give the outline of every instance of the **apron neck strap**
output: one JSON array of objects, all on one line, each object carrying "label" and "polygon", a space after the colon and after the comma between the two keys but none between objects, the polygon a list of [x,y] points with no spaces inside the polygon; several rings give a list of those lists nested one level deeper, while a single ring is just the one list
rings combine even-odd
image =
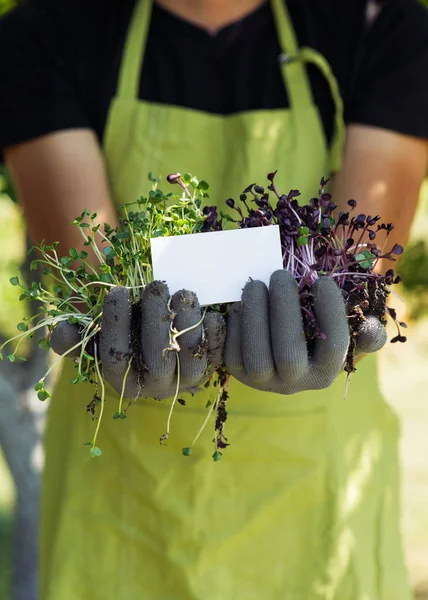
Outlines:
[{"label": "apron neck strap", "polygon": [[321,72],[328,83],[335,108],[335,114],[333,135],[330,152],[330,170],[334,173],[340,170],[344,149],[346,134],[344,116],[344,105],[337,80],[327,60],[319,53],[313,49],[308,47],[303,47],[299,53],[301,64],[308,63],[314,64]]},{"label": "apron neck strap", "polygon": [[[322,55],[310,48],[299,48],[292,23],[288,13],[285,0],[271,0],[272,8],[282,52],[279,58],[284,82],[288,93],[290,106],[299,119],[299,112],[313,102],[311,87],[305,66],[305,62],[311,62],[318,67],[328,82],[335,105],[335,128],[331,151],[331,167],[334,172],[339,169],[345,141],[345,128],[343,114],[343,103],[338,85],[330,66]],[[118,96],[126,100],[138,99],[140,76],[152,11],[153,0],[137,0],[131,19],[130,27],[126,39],[120,69],[118,87]]]},{"label": "apron neck strap", "polygon": [[281,66],[284,83],[286,87],[291,107],[299,119],[299,111],[309,104],[313,104],[311,87],[304,63],[312,63],[319,69],[328,83],[335,107],[334,130],[330,154],[330,171],[337,172],[340,168],[344,149],[345,137],[344,108],[338,84],[329,64],[321,54],[311,48],[306,47],[300,48],[297,41],[292,23],[288,13],[285,0],[271,0],[280,44],[282,49],[282,53],[279,58]]},{"label": "apron neck strap", "polygon": [[[271,0],[272,7],[282,52],[279,58],[282,65],[282,71],[284,82],[288,91],[291,107],[297,110],[304,105],[312,102],[312,97],[310,85],[303,62],[298,61],[299,49],[292,24],[286,6],[285,0]],[[137,0],[134,9],[125,43],[121,64],[118,87],[118,96],[126,99],[137,99],[142,64],[145,52],[146,43],[152,9],[153,0]]]},{"label": "apron neck strap", "polygon": [[282,52],[279,57],[279,61],[281,65],[282,75],[289,99],[290,107],[298,114],[299,109],[313,103],[311,88],[304,64],[299,58],[300,51],[292,23],[287,9],[285,0],[271,0],[272,9],[276,25],[277,33]]},{"label": "apron neck strap", "polygon": [[134,9],[123,52],[120,70],[118,86],[118,96],[124,99],[138,99],[139,85],[142,64],[144,56],[152,9],[153,0],[137,0]]}]

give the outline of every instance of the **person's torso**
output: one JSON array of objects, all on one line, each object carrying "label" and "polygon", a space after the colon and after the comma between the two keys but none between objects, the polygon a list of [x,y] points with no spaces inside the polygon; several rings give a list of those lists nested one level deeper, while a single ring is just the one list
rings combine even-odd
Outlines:
[{"label": "person's torso", "polygon": [[[284,108],[289,107],[289,95],[284,87],[277,59],[280,49],[270,3],[266,3],[240,21],[223,28],[214,36],[198,27],[175,16],[155,4],[140,78],[139,95],[142,100],[198,110],[219,115],[234,114],[250,110]],[[121,57],[135,1],[127,0],[123,2],[92,0],[88,3],[74,3],[74,14],[69,15],[74,37],[73,47],[64,50],[64,55],[73,65],[76,90],[88,115],[90,122],[100,139],[104,137],[109,105],[116,92]],[[324,2],[317,0],[290,0],[287,6],[299,44],[313,48],[326,57],[338,81],[342,96],[345,100],[350,95],[358,66],[359,52],[365,28],[365,0],[359,0],[344,4],[335,0]],[[328,85],[318,69],[308,64],[307,69],[315,102],[319,109],[326,137],[330,141],[333,132],[334,106]]]},{"label": "person's torso", "polygon": [[[407,596],[396,526],[395,483],[393,470],[397,428],[377,389],[375,362],[365,360],[352,382],[346,403],[342,400],[345,381],[342,376],[328,389],[287,396],[258,392],[233,380],[228,393],[226,435],[230,444],[220,461],[213,462],[213,423],[209,422],[188,457],[181,455],[207,417],[207,402],[214,391],[201,391],[173,412],[167,447],[160,447],[159,438],[165,430],[170,402],[139,398],[121,424],[107,416],[100,429],[101,458],[87,462],[81,442],[89,438],[92,424],[83,410],[93,391],[90,385],[70,386],[73,366],[67,362],[53,398],[47,438],[47,481],[51,494],[45,495],[44,569],[42,583],[45,598],[132,598],[192,600],[244,599],[295,600],[404,600]],[[329,149],[290,23],[274,0],[282,55],[295,57],[293,62],[278,64],[278,56],[271,57],[292,100],[292,107],[250,110],[223,115],[139,98],[139,77],[145,40],[139,29],[149,22],[142,0],[127,42],[118,93],[110,105],[104,150],[114,200],[128,203],[146,192],[148,171],[164,177],[171,171],[186,170],[210,182],[217,203],[278,168],[278,185],[304,189],[305,199],[329,168]],[[118,397],[109,389],[105,399],[106,415],[117,405]],[[88,568],[87,550],[98,548],[96,569]],[[322,64],[329,87],[335,82],[325,60]],[[386,555],[389,570],[383,567]]]}]

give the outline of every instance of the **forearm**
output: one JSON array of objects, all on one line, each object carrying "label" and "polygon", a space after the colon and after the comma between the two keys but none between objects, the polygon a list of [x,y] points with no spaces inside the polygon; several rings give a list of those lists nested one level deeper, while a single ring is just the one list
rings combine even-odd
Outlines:
[{"label": "forearm", "polygon": [[43,239],[48,243],[59,241],[58,255],[68,254],[70,248],[83,249],[84,239],[78,228],[71,223],[85,209],[97,214],[97,222],[102,224],[107,223],[114,227],[117,223],[116,211],[111,199],[102,155],[93,133],[88,130],[74,130],[51,134],[40,139],[6,149],[5,156],[23,210],[30,236],[34,244],[39,244]]},{"label": "forearm", "polygon": [[[427,168],[428,156],[428,142],[378,129],[360,126],[349,126],[343,167],[333,183],[333,197],[340,210],[348,210],[347,201],[352,198],[358,202],[356,212],[372,216],[379,215],[384,223],[393,223],[394,228],[388,239],[387,250],[397,243],[404,246],[407,241],[417,205],[421,185]],[[386,235],[382,231],[376,241],[379,248],[382,244]],[[391,263],[383,261],[379,268],[383,270],[390,268]]]}]

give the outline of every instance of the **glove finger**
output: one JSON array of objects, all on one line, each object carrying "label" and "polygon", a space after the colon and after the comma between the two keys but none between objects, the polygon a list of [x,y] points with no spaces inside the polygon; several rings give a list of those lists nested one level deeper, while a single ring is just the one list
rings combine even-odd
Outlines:
[{"label": "glove finger", "polygon": [[[125,376],[130,360],[133,355],[131,340],[131,301],[129,292],[126,288],[118,286],[111,289],[104,301],[100,335],[99,340],[99,354],[102,364],[104,377],[119,394],[122,389]],[[129,397],[137,394],[138,386],[138,376],[136,360],[126,378],[126,390],[125,395]]]},{"label": "glove finger", "polygon": [[177,338],[180,349],[179,355],[180,361],[180,377],[184,383],[195,383],[199,381],[207,369],[207,351],[204,330],[202,323],[195,327],[196,324],[201,321],[202,314],[199,302],[195,293],[187,290],[180,290],[173,295],[171,303],[171,307],[176,316],[174,319],[174,327],[179,332],[189,328],[191,329]]},{"label": "glove finger", "polygon": [[272,340],[272,346],[276,369],[281,379],[285,381],[289,380],[294,381],[302,377],[308,368],[308,355],[301,311],[298,287],[293,275],[286,270],[278,270],[272,274],[270,281],[270,317]]},{"label": "glove finger", "polygon": [[313,289],[315,298],[314,303],[314,309],[318,327],[325,335],[326,339],[317,338],[314,345],[313,362],[316,367],[319,367],[328,374],[327,371],[335,375],[341,370],[346,356],[349,344],[349,324],[346,315],[346,311],[344,299],[341,291],[333,279],[326,277],[321,277],[316,282]]},{"label": "glove finger", "polygon": [[175,376],[176,362],[175,352],[167,350],[170,346],[170,336],[171,314],[168,307],[169,297],[168,287],[163,282],[154,281],[145,288],[141,302],[141,337],[142,357],[147,373],[145,377],[146,388],[154,380],[160,388],[170,388]]},{"label": "glove finger", "polygon": [[[61,356],[64,354],[81,341],[81,337],[79,333],[79,328],[77,324],[70,324],[64,321],[57,324],[53,330],[50,337],[50,344],[53,351]],[[66,355],[69,358],[77,358],[80,354],[80,348],[77,348]]]},{"label": "glove finger", "polygon": [[231,309],[228,315],[227,323],[226,336],[224,355],[224,361],[227,369],[232,375],[236,375],[244,373],[244,367],[241,348],[241,336],[242,302],[237,302],[232,304]]},{"label": "glove finger", "polygon": [[356,342],[356,355],[367,353],[377,352],[379,350],[384,346],[387,340],[387,335],[385,327],[382,324],[374,315],[368,315],[360,326],[355,340]]},{"label": "glove finger", "polygon": [[206,313],[204,320],[205,338],[206,338],[209,366],[215,369],[223,364],[223,357],[226,335],[226,325],[224,317],[216,311],[210,311]]},{"label": "glove finger", "polygon": [[269,314],[269,293],[265,284],[260,281],[251,281],[244,286],[242,297],[242,315],[241,319],[242,353],[245,370],[248,375],[255,381],[267,381],[273,376],[275,368],[271,345],[271,338]]}]

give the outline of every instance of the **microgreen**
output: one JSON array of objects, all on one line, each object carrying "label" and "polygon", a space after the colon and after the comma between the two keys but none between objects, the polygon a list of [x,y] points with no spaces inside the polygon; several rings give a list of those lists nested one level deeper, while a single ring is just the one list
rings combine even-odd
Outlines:
[{"label": "microgreen", "polygon": [[[274,225],[279,226],[284,269],[292,273],[298,285],[306,338],[309,342],[315,338],[326,338],[316,325],[312,287],[320,276],[333,277],[344,296],[351,335],[351,342],[345,366],[348,375],[354,371],[355,336],[361,323],[369,313],[376,315],[383,324],[388,314],[397,325],[397,334],[390,342],[403,342],[407,339],[400,333],[406,324],[398,321],[395,310],[386,306],[386,299],[390,292],[390,286],[401,281],[391,268],[382,276],[375,269],[381,259],[394,260],[404,251],[397,243],[389,251],[385,250],[394,225],[380,222],[380,217],[356,213],[357,201],[348,200],[349,210],[336,214],[336,205],[326,191],[327,180],[322,179],[318,195],[305,204],[298,203],[299,191],[292,188],[287,194],[280,194],[275,183],[276,171],[268,174],[267,188],[251,183],[236,200],[229,198],[225,203],[229,211],[225,213],[208,204],[208,183],[189,174],[170,174],[166,180],[178,191],[163,193],[159,187],[161,179],[150,173],[151,191],[134,202],[120,206],[119,225],[115,228],[97,223],[97,214],[85,210],[72,222],[81,234],[83,249],[71,248],[66,256],[58,256],[58,242],[44,243],[32,249],[37,255],[31,263],[31,269],[42,266],[46,279],[26,287],[18,277],[11,277],[10,284],[22,290],[20,300],[38,302],[38,311],[17,325],[18,334],[0,346],[0,359],[25,360],[18,352],[20,345],[37,331],[47,329],[48,334],[39,341],[39,348],[48,351],[50,334],[60,322],[77,324],[81,340],[64,354],[79,354],[75,361],[76,372],[70,383],[74,385],[87,382],[95,383],[95,393],[86,410],[97,423],[93,439],[88,444],[91,458],[102,454],[97,440],[105,408],[105,387],[97,347],[103,303],[107,293],[113,287],[119,285],[129,289],[133,305],[138,303],[147,284],[153,281],[150,239],[156,237],[225,230],[232,225],[241,229]],[[215,412],[213,461],[221,460],[223,450],[229,446],[225,433],[229,381],[230,375],[220,367],[205,384],[215,392],[206,405],[207,414],[191,445],[182,449],[183,456],[188,456]],[[167,421],[166,430],[160,439],[161,445],[168,439],[172,414],[177,403],[186,406],[180,395],[180,335],[201,324],[205,311],[200,322],[183,331],[176,331],[171,319],[169,346],[163,351],[177,353],[177,384]],[[112,418],[119,421],[127,418],[123,403],[127,377],[134,359],[131,355],[124,378],[118,406]],[[50,398],[44,382],[61,357],[51,366],[35,387],[40,401]],[[217,305],[208,308],[220,312],[227,318],[229,305]],[[12,342],[16,343],[14,351],[3,355],[1,351]],[[89,250],[95,258],[95,262],[89,261]]]},{"label": "microgreen", "polygon": [[[293,189],[287,194],[281,194],[275,184],[276,171],[268,175],[269,184],[266,191],[262,186],[250,185],[245,189],[238,202],[230,198],[225,203],[238,215],[237,224],[241,228],[279,225],[284,268],[292,273],[298,285],[307,341],[325,335],[317,328],[313,306],[312,286],[320,276],[332,276],[343,292],[350,324],[351,344],[345,369],[348,373],[354,370],[354,338],[361,321],[368,313],[372,313],[384,323],[386,314],[393,318],[398,328],[398,335],[392,341],[406,341],[400,332],[400,325],[394,317],[396,311],[386,310],[386,299],[390,292],[390,286],[401,281],[391,268],[383,275],[374,271],[380,259],[395,260],[403,251],[403,247],[396,243],[389,251],[385,251],[389,235],[394,228],[391,223],[380,223],[380,217],[354,213],[358,203],[353,199],[348,201],[349,211],[335,213],[337,207],[325,189],[329,180],[322,179],[318,196],[311,199],[308,204],[298,204],[299,191]],[[380,246],[376,245],[377,238],[384,235]],[[216,215],[212,214],[211,221],[216,223]]]},{"label": "microgreen", "polygon": [[[33,270],[41,265],[47,278],[44,282],[34,282],[27,288],[18,277],[11,277],[10,284],[22,288],[21,300],[37,302],[40,308],[35,315],[18,324],[18,334],[0,346],[0,359],[6,358],[11,362],[26,359],[17,352],[22,342],[33,336],[36,331],[47,329],[49,334],[38,342],[42,350],[48,350],[50,333],[61,321],[78,325],[81,339],[68,353],[78,350],[80,356],[75,360],[76,374],[71,380],[72,385],[97,381],[102,390],[101,396],[95,395],[87,409],[94,419],[98,420],[96,432],[91,447],[91,456],[99,456],[101,452],[95,444],[104,408],[104,390],[101,369],[95,348],[100,327],[103,303],[107,293],[113,286],[120,285],[129,289],[133,303],[138,303],[146,285],[153,280],[150,239],[154,237],[198,233],[207,229],[205,223],[207,216],[203,203],[207,197],[208,183],[188,174],[171,176],[170,181],[179,185],[176,195],[170,192],[164,193],[159,189],[160,178],[149,174],[152,187],[147,196],[130,203],[120,206],[119,225],[114,229],[107,223],[102,227],[97,221],[97,214],[85,210],[72,221],[80,232],[84,249],[71,248],[66,256],[58,256],[58,242],[48,244],[44,241],[37,247],[33,247],[30,251],[37,254],[31,264]],[[112,416],[116,420],[123,420],[127,417],[123,404],[126,381],[132,361],[131,357],[125,376],[117,412]],[[43,385],[48,375],[60,359],[58,358],[36,386],[39,399],[45,400],[51,397]],[[179,352],[179,345],[177,339],[183,332],[172,330],[170,349]],[[3,356],[1,350],[12,342],[16,343],[14,351]],[[95,257],[95,262],[89,262],[89,249]],[[100,408],[99,416],[94,415],[99,404]]]}]

